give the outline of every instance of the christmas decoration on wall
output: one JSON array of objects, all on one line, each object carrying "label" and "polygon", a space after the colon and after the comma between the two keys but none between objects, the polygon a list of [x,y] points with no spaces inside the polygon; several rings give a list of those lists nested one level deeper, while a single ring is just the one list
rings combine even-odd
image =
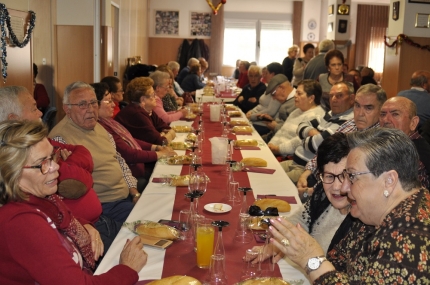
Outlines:
[{"label": "christmas decoration on wall", "polygon": [[225,4],[226,4],[226,0],[221,0],[216,7],[213,5],[212,0],[206,0],[206,1],[212,10],[214,15],[217,15],[218,11],[224,3]]},{"label": "christmas decoration on wall", "polygon": [[387,43],[388,36],[384,36],[384,45],[391,48],[395,46],[396,48],[396,55],[398,52],[398,47],[404,42],[410,45],[418,48],[422,50],[425,50],[430,51],[430,45],[425,45],[423,46],[417,43],[416,43],[407,36],[403,34],[399,34],[396,39],[392,44]]},{"label": "christmas decoration on wall", "polygon": [[[35,26],[36,15],[33,11],[29,11],[30,15],[30,21],[28,27],[27,33],[22,42],[19,41],[12,28],[10,16],[5,4],[0,3],[0,28],[1,32],[0,39],[1,43],[0,45],[1,53],[0,57],[1,57],[2,70],[1,71],[4,83],[6,82],[7,74],[7,61],[6,59],[7,55],[6,48],[8,38],[10,42],[10,43],[17,47],[22,48],[27,45],[31,38],[32,32]],[[6,26],[9,33],[9,38],[7,37],[6,30]]]}]

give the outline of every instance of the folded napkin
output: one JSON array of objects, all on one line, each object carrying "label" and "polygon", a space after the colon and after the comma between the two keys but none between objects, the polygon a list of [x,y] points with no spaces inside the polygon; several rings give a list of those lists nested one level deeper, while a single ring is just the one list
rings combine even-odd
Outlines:
[{"label": "folded napkin", "polygon": [[260,147],[256,146],[235,146],[234,149],[239,150],[260,150]]},{"label": "folded napkin", "polygon": [[171,178],[170,178],[154,177],[152,180],[153,183],[170,183]]},{"label": "folded napkin", "polygon": [[276,171],[275,169],[271,169],[258,167],[245,167],[243,170],[243,171],[248,172],[263,173],[268,174],[272,174]]},{"label": "folded napkin", "polygon": [[231,92],[229,92],[221,91],[219,95],[215,96],[218,98],[230,98],[238,96],[235,93]]},{"label": "folded napkin", "polygon": [[266,198],[273,199],[277,199],[285,201],[289,203],[290,204],[297,204],[296,198],[293,196],[285,196],[267,195],[257,195],[257,199],[262,199]]}]

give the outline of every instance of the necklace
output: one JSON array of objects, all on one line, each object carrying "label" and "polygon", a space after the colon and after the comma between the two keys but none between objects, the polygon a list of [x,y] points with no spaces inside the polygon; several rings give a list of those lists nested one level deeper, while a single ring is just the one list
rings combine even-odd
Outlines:
[{"label": "necklace", "polygon": [[30,21],[26,35],[22,42],[20,42],[13,31],[11,24],[10,15],[4,3],[0,3],[0,19],[1,41],[1,52],[2,74],[4,83],[6,83],[7,73],[7,68],[8,64],[6,59],[7,55],[6,49],[7,41],[6,31],[5,24],[6,23],[9,34],[9,38],[12,43],[17,47],[22,48],[27,45],[31,38],[32,32],[35,26],[35,22],[36,16],[33,11],[29,11],[30,15]]}]

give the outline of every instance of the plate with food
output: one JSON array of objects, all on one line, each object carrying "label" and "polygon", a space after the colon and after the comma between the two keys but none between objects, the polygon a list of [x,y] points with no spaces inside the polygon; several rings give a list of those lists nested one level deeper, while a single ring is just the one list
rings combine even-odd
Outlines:
[{"label": "plate with food", "polygon": [[175,125],[177,126],[172,126],[172,129],[177,133],[187,133],[192,131],[192,127],[187,125]]},{"label": "plate with food", "polygon": [[167,164],[172,165],[178,165],[187,164],[191,164],[192,158],[190,155],[178,155],[174,156],[167,158]]},{"label": "plate with food", "polygon": [[226,213],[230,211],[231,211],[232,207],[230,205],[221,203],[209,203],[204,206],[204,209],[210,212],[214,213],[218,213],[218,214],[222,213]]}]

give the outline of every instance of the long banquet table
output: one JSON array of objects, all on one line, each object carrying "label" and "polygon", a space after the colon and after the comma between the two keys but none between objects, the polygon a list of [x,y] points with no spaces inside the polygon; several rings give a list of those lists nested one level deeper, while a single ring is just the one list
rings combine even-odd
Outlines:
[{"label": "long banquet table", "polygon": [[[220,122],[209,122],[209,108],[206,104],[203,116],[205,135],[205,140],[203,144],[203,170],[210,178],[206,193],[199,200],[199,213],[214,220],[227,220],[231,225],[223,230],[223,237],[226,254],[226,273],[229,285],[239,281],[243,264],[242,257],[247,249],[260,244],[253,241],[248,244],[242,244],[235,242],[233,238],[235,233],[240,209],[240,205],[236,204],[230,212],[219,214],[212,213],[203,209],[204,205],[210,203],[221,203],[232,204],[227,201],[227,176],[225,172],[225,165],[211,165],[211,145],[208,138],[221,136],[222,128]],[[160,219],[177,220],[180,210],[189,209],[190,203],[183,195],[188,191],[187,187],[174,187],[152,182],[152,177],[162,177],[166,175],[183,175],[189,173],[189,165],[169,165],[158,162],[155,167],[150,181],[126,222],[141,220],[159,221]],[[293,196],[298,204],[291,204],[292,212],[280,214],[288,216],[298,209],[301,203],[297,193],[297,189],[285,173],[267,146],[255,130],[251,135],[239,135],[229,134],[229,138],[236,139],[255,139],[260,142],[260,150],[235,150],[233,154],[233,160],[239,160],[245,157],[257,157],[265,159],[268,163],[268,168],[277,170],[272,174],[245,172],[234,172],[234,179],[239,182],[241,187],[252,187],[253,191],[247,197],[248,205],[251,205],[258,195]],[[208,273],[208,269],[201,269],[196,266],[196,255],[193,249],[193,245],[184,241],[176,241],[166,250],[145,246],[145,250],[148,254],[148,261],[146,265],[139,273],[139,284],[145,284],[144,280],[151,280],[174,275],[190,275],[202,281]],[[126,228],[122,228],[94,274],[101,274],[118,264],[121,251],[127,239],[133,239],[136,235]],[[303,272],[297,269],[286,260],[281,260],[276,267],[275,275],[280,276],[285,280],[299,280],[299,284],[309,284]],[[184,121],[175,121],[171,125],[185,125],[196,126],[196,122]],[[175,141],[184,141],[187,134],[179,132]],[[185,151],[177,151],[178,154],[185,154]],[[306,283],[300,283],[301,279]],[[247,119],[243,117],[238,119]]]}]

